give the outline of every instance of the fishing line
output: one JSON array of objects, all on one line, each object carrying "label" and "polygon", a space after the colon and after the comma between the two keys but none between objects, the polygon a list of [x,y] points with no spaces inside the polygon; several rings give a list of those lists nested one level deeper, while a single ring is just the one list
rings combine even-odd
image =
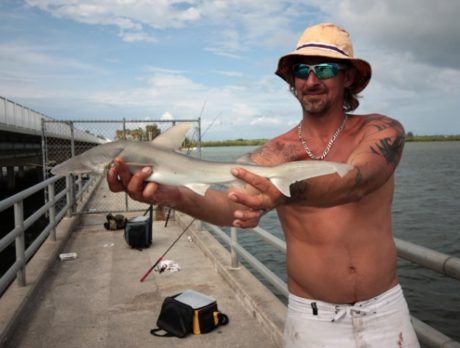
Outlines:
[{"label": "fishing line", "polygon": [[213,120],[204,131],[201,136],[202,139],[206,134],[208,130],[212,127],[217,120],[218,119],[219,119],[222,114],[222,112],[220,112]]},{"label": "fishing line", "polygon": [[180,234],[176,239],[160,257],[154,264],[155,265],[151,266],[149,270],[144,274],[140,280],[140,282],[143,282],[152,271],[160,262],[165,256],[179,240],[182,236],[191,226],[195,220],[196,219],[192,219],[192,220],[188,225]]},{"label": "fishing line", "polygon": [[[154,269],[163,259],[166,255],[173,247],[179,240],[182,236],[190,227],[195,220],[196,219],[192,219],[192,220],[189,224],[180,234],[176,239],[161,256],[157,260],[154,264],[154,265],[149,268],[145,274],[141,277],[140,282],[143,282]],[[221,115],[223,113],[219,113],[214,119],[211,123],[205,130],[201,137],[203,137],[209,129],[213,126],[216,121]],[[173,209],[169,209],[165,223],[165,227],[167,226],[170,216],[171,210]],[[206,102],[204,102],[200,115],[200,119],[206,104]],[[191,149],[191,145],[190,143],[187,153],[189,153]]]}]

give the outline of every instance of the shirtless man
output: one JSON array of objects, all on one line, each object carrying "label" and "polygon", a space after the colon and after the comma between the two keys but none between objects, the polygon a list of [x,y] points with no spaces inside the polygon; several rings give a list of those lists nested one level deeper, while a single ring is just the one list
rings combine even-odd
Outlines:
[{"label": "shirtless man", "polygon": [[365,61],[354,57],[350,38],[347,31],[328,23],[307,28],[300,38],[295,51],[281,57],[276,73],[286,81],[303,108],[303,116],[298,126],[268,142],[248,158],[261,166],[306,159],[345,162],[353,166],[352,170],[342,178],[334,174],[310,179],[291,185],[291,198],[285,197],[267,180],[240,168],[234,168],[233,174],[248,184],[246,190],[225,192],[210,190],[202,197],[185,188],[170,187],[144,182],[153,168],[145,168],[132,176],[121,158],[115,160],[116,166],[108,172],[109,187],[115,192],[126,191],[134,199],[150,203],[157,202],[214,224],[238,226],[244,228],[256,226],[265,211],[276,209],[283,228],[287,245],[287,264],[289,297],[288,316],[285,327],[285,347],[419,347],[410,319],[408,310],[396,273],[396,251],[392,236],[391,207],[394,189],[394,172],[402,154],[405,133],[400,123],[382,115],[354,115],[350,114],[359,104],[356,95],[366,87],[371,77],[371,66]]}]

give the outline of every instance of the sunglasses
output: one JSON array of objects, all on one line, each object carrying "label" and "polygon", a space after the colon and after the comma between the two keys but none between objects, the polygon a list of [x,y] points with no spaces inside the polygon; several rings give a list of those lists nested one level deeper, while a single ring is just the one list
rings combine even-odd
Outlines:
[{"label": "sunglasses", "polygon": [[307,79],[311,71],[313,71],[318,79],[328,79],[337,76],[339,70],[343,70],[347,68],[346,66],[341,64],[335,63],[323,63],[314,65],[300,64],[296,64],[293,68],[293,73],[296,78],[303,79]]}]

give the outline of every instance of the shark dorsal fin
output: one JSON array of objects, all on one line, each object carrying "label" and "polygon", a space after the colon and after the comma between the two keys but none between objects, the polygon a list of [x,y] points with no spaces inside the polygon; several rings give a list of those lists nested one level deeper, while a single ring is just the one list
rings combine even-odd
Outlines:
[{"label": "shark dorsal fin", "polygon": [[163,133],[162,133],[153,140],[152,143],[153,144],[174,150],[176,150],[180,148],[184,140],[187,133],[191,128],[192,124],[188,122],[182,122],[168,129]]}]

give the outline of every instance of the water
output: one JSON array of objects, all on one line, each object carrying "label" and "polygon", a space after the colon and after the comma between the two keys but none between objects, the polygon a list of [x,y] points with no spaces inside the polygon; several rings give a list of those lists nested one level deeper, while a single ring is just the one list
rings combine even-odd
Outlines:
[{"label": "water", "polygon": [[[396,172],[396,187],[393,208],[393,222],[394,236],[460,258],[460,142],[431,142],[429,143],[407,143],[402,160]],[[440,275],[432,271],[423,269],[404,260],[398,260],[398,272],[412,315],[460,342],[460,282]],[[259,239],[250,233],[240,232],[238,241],[282,279],[286,281],[286,277],[284,255],[265,244],[261,243]],[[243,154],[252,151],[255,147],[224,147],[220,148],[203,148],[203,158],[214,160],[235,160]],[[260,226],[280,238],[284,239],[276,214],[272,212],[262,218]]]}]

